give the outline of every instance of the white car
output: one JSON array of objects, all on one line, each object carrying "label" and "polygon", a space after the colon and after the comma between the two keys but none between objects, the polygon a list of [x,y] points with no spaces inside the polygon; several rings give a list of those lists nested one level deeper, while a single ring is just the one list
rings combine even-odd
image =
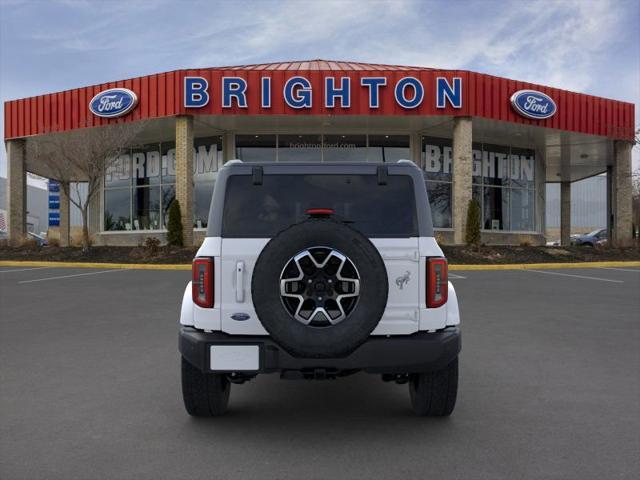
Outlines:
[{"label": "white car", "polygon": [[213,196],[206,237],[193,262],[192,278],[183,295],[179,346],[182,357],[182,391],[187,413],[196,416],[221,416],[227,408],[231,384],[241,384],[262,373],[279,373],[283,379],[324,379],[346,376],[361,371],[381,375],[383,380],[408,383],[413,410],[421,416],[450,416],[456,403],[458,376],[458,355],[461,347],[460,320],[456,293],[447,276],[447,262],[434,237],[426,188],[422,172],[407,159],[391,164],[265,163],[251,164],[233,160],[219,172]]}]

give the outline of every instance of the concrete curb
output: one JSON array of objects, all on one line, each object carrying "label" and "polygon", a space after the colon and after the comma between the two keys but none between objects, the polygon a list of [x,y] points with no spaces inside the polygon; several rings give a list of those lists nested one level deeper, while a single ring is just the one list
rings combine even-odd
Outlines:
[{"label": "concrete curb", "polygon": [[[519,270],[528,269],[563,269],[617,267],[640,267],[640,261],[609,261],[607,262],[587,262],[565,263],[545,263],[523,264],[490,264],[450,265],[448,269],[458,271]],[[22,261],[0,260],[0,266],[21,267],[78,268],[97,268],[130,269],[157,270],[191,270],[191,264],[142,264],[71,262],[39,261]]]}]

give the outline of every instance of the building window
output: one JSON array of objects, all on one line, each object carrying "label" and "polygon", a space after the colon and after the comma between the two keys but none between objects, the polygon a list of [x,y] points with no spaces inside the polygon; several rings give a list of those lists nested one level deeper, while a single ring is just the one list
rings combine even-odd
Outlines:
[{"label": "building window", "polygon": [[[118,157],[106,172],[104,184],[104,231],[149,230],[160,230],[165,229],[168,221],[168,209],[175,197],[176,165],[174,141],[160,144],[153,144],[133,147]],[[197,229],[206,227],[210,202],[217,173],[222,163],[222,140],[219,136],[196,139],[194,143],[194,225]]]},{"label": "building window", "polygon": [[324,135],[322,145],[322,160],[325,162],[363,162],[367,160],[367,135]]},{"label": "building window", "polygon": [[276,161],[276,150],[277,140],[276,135],[236,135],[235,139],[236,149],[236,158],[240,159],[244,162]]},{"label": "building window", "polygon": [[120,231],[131,230],[131,214],[130,210],[131,198],[131,188],[119,188],[117,189],[109,189],[105,190],[104,205],[105,205],[104,214],[104,230],[109,231]]},{"label": "building window", "polygon": [[410,148],[410,139],[408,135],[369,135],[368,140],[368,161],[375,162],[396,162],[401,159],[411,159]]},{"label": "building window", "polygon": [[326,162],[359,162],[363,161],[376,162],[396,162],[401,159],[410,159],[410,137],[406,135],[327,134],[299,135],[289,134],[267,135],[236,135],[236,158],[240,159],[245,162],[305,162],[309,161]]},{"label": "building window", "polygon": [[314,134],[310,135],[278,135],[278,147],[277,158],[279,162],[320,162],[322,159],[322,135],[318,135]]},{"label": "building window", "polygon": [[[537,227],[535,220],[535,150],[478,143],[473,143],[472,196],[480,203],[482,214],[482,229],[487,230],[535,231]],[[422,153],[425,178],[431,206],[434,228],[450,228],[452,224],[451,209],[453,166],[451,140],[431,137],[422,137]]]},{"label": "building window", "polygon": [[422,152],[425,178],[429,200],[432,212],[432,217],[434,228],[452,228],[452,152],[450,140],[430,137],[422,137]]},{"label": "building window", "polygon": [[208,216],[214,187],[218,172],[221,167],[223,162],[222,147],[222,136],[213,136],[195,140],[194,174],[194,228],[207,228]]}]

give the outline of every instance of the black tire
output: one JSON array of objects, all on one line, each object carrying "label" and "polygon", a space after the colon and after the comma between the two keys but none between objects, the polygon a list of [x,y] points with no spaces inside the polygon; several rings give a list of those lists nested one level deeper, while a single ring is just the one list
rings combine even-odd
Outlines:
[{"label": "black tire", "polygon": [[[292,226],[278,234],[265,246],[256,262],[252,279],[252,297],[255,309],[262,324],[276,342],[294,356],[312,358],[328,358],[348,355],[365,341],[377,325],[385,310],[388,293],[388,283],[385,265],[376,248],[364,235],[347,225],[330,219],[311,219]],[[356,268],[360,278],[359,296],[356,304],[344,320],[329,326],[320,327],[307,325],[295,319],[285,307],[280,295],[280,277],[284,268],[292,257],[306,249],[318,246],[332,248],[347,256]]]},{"label": "black tire", "polygon": [[420,416],[449,416],[453,411],[456,403],[458,382],[458,357],[443,369],[438,371],[413,374],[410,377],[409,386],[411,402],[414,412]]},{"label": "black tire", "polygon": [[181,362],[182,392],[185,408],[189,415],[197,417],[206,417],[219,416],[224,414],[227,408],[230,391],[230,383],[226,375],[210,373],[205,374],[191,364],[182,357]]}]

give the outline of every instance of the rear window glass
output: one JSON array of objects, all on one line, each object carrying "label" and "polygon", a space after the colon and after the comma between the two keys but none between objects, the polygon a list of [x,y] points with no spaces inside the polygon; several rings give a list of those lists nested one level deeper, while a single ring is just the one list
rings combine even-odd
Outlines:
[{"label": "rear window glass", "polygon": [[262,185],[253,185],[251,175],[231,175],[227,181],[222,230],[222,235],[226,237],[272,237],[289,226],[307,219],[306,210],[310,208],[332,208],[335,212],[335,218],[349,223],[368,237],[404,237],[417,236],[418,229],[412,177],[405,175],[390,175],[386,185],[378,184],[377,175],[264,175]]}]

